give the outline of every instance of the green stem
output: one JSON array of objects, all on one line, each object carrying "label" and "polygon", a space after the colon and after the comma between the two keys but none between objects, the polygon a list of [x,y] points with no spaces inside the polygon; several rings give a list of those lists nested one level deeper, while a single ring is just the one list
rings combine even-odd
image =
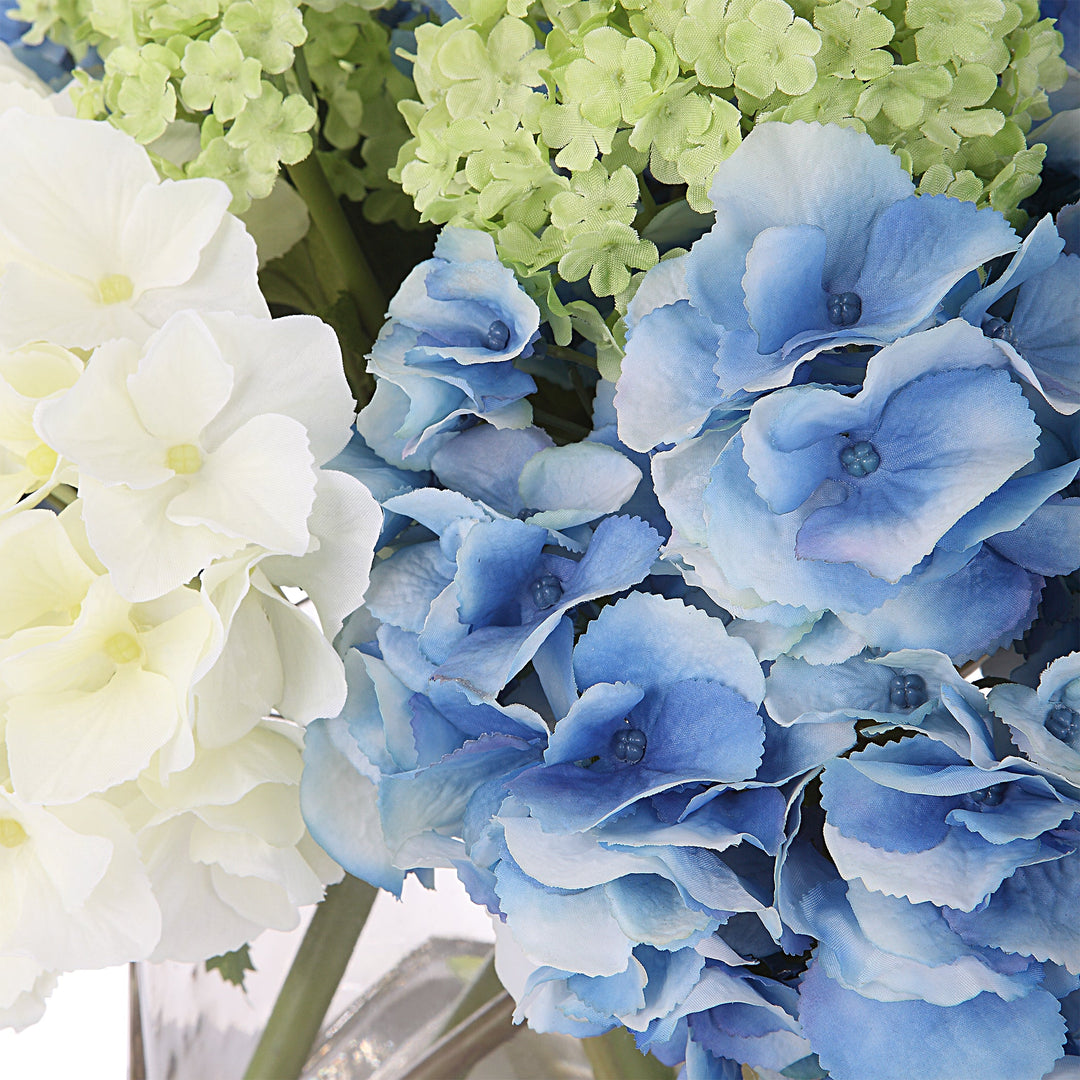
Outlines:
[{"label": "green stem", "polygon": [[340,268],[347,288],[354,302],[365,333],[374,341],[383,323],[387,305],[377,280],[318,159],[317,153],[314,149],[304,160],[287,168],[289,177],[306,204],[312,219]]},{"label": "green stem", "polygon": [[301,92],[308,102],[317,108],[317,103],[303,49],[301,46],[295,49],[293,70]]},{"label": "green stem", "polygon": [[503,990],[486,1005],[440,1039],[404,1073],[400,1075],[399,1080],[463,1080],[477,1063],[516,1034],[512,1021],[515,1001]]},{"label": "green stem", "polygon": [[589,433],[589,429],[581,425],[565,419],[555,414],[537,408],[534,403],[533,408],[534,421],[548,429],[561,432],[578,440],[584,439]]},{"label": "green stem", "polygon": [[629,1031],[622,1027],[613,1029],[604,1035],[581,1040],[581,1045],[592,1068],[594,1080],[673,1080],[673,1070],[650,1055],[643,1055],[637,1048]]},{"label": "green stem", "polygon": [[283,985],[259,1043],[244,1076],[244,1080],[296,1080],[309,1056],[331,1000],[345,970],[378,890],[360,879],[347,875],[339,884],[330,887],[314,915]]},{"label": "green stem", "polygon": [[503,988],[494,968],[494,949],[469,984],[464,987],[453,1010],[438,1034],[444,1036],[499,994]]},{"label": "green stem", "polygon": [[564,360],[597,371],[597,359],[572,348],[556,345],[544,344],[544,354],[554,358]]}]

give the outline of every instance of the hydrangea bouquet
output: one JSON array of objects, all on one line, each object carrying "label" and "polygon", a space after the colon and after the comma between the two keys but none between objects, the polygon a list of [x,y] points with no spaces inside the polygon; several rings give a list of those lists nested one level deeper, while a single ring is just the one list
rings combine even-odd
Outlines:
[{"label": "hydrangea bouquet", "polygon": [[144,960],[222,958],[324,896],[247,1076],[296,1080],[375,893],[449,867],[494,920],[499,987],[410,1077],[460,1076],[516,1023],[586,1039],[598,1076],[733,1080],[1060,1080],[1080,1076],[1080,240],[1079,4],[1008,0],[75,0],[23,0],[3,18],[0,105],[0,1023],[20,1029],[40,1018],[57,972]]}]

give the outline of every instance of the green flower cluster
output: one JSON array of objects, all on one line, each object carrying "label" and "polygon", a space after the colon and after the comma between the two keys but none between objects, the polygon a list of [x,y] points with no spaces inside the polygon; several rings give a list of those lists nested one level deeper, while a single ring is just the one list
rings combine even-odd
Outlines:
[{"label": "green flower cluster", "polygon": [[[389,29],[362,5],[331,0],[310,1],[303,18],[309,37],[302,54],[318,101],[325,103],[321,134],[332,149],[318,154],[335,192],[363,205],[364,216],[374,222],[395,221],[399,226],[415,228],[419,221],[411,200],[387,176],[409,134],[398,105],[416,93],[412,80],[393,65]],[[385,6],[382,0],[376,0],[373,9]]]},{"label": "green flower cluster", "polygon": [[[309,35],[297,0],[22,0],[17,16],[33,24],[28,40],[41,40],[47,35],[80,57],[93,45],[103,57],[103,76],[97,80],[82,72],[75,74],[82,84],[75,96],[79,116],[104,118],[149,147],[166,176],[214,176],[227,182],[234,196],[232,208],[242,212],[253,199],[268,196],[282,164],[294,164],[309,155],[316,111],[300,88],[293,70],[295,51]],[[173,127],[163,144],[156,144],[175,120],[187,120],[192,126]]]},{"label": "green flower cluster", "polygon": [[622,309],[634,275],[656,263],[659,251],[646,232],[660,196],[708,213],[707,191],[717,168],[755,123],[764,120],[818,120],[856,127],[898,152],[924,192],[948,192],[1019,218],[1017,203],[1037,187],[1044,147],[1025,144],[1032,122],[1049,115],[1045,93],[1063,84],[1062,38],[1050,21],[1040,21],[1035,0],[458,0],[459,19],[419,26],[413,75],[420,100],[400,104],[411,133],[392,172],[425,220],[481,228],[494,236],[500,257],[516,269],[564,344],[574,328],[606,349],[605,328],[592,305],[559,303],[553,283],[584,280],[597,297],[614,296]]}]

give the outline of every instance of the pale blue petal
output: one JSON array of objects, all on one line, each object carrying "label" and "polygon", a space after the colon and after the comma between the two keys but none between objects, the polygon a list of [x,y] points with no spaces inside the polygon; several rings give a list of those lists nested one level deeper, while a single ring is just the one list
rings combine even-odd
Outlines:
[{"label": "pale blue petal", "polygon": [[991,650],[996,643],[1020,636],[1033,621],[1044,581],[984,547],[958,571],[941,579],[925,581],[916,576],[903,581],[899,593],[868,614],[853,613],[850,609],[839,612],[841,620],[870,644],[888,651],[926,647],[949,655],[960,662]]},{"label": "pale blue petal", "polygon": [[605,608],[578,641],[574,654],[574,669],[578,685],[584,688],[598,682],[631,682],[647,691],[689,678],[711,679],[726,684],[756,707],[764,696],[764,679],[757,659],[747,642],[728,636],[722,622],[678,600],[669,600],[652,594],[634,593]]},{"label": "pale blue petal", "polygon": [[444,487],[479,501],[501,513],[514,518],[524,507],[518,488],[518,478],[527,460],[540,451],[555,444],[541,428],[500,429],[488,424],[482,424],[463,432],[432,455],[432,469]]},{"label": "pale blue petal", "polygon": [[1018,238],[999,212],[989,209],[976,210],[974,204],[943,195],[913,197],[894,203],[876,219],[866,249],[865,263],[857,283],[852,287],[862,298],[864,317],[857,326],[878,341],[890,341],[909,331],[933,313],[945,294],[969,272],[996,256],[1017,250]]},{"label": "pale blue petal", "polygon": [[372,777],[373,769],[348,732],[345,721],[315,720],[305,730],[304,768],[300,786],[300,806],[309,830],[316,842],[350,873],[400,897],[404,873],[393,866],[391,853],[384,841],[377,806],[378,787]]},{"label": "pale blue petal", "polygon": [[811,963],[800,987],[800,1021],[823,1065],[834,1080],[955,1080],[963,1076],[986,1080],[1038,1080],[1051,1069],[1063,1050],[1065,1024],[1054,996],[1038,989],[1017,1001],[1007,1002],[987,992],[957,1006],[943,1007],[917,1001],[879,1002],[866,998],[827,977],[819,964]]},{"label": "pale blue petal", "polygon": [[676,303],[654,309],[642,318],[628,337],[615,399],[620,440],[633,450],[647,451],[662,443],[678,443],[697,434],[711,413],[725,398],[713,369],[717,357],[718,328],[683,299]]}]

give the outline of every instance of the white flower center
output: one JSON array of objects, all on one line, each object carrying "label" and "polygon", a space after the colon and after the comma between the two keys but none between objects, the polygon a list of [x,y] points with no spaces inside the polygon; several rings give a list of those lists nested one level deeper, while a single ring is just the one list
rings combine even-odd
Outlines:
[{"label": "white flower center", "polygon": [[98,283],[98,292],[101,303],[106,304],[114,304],[128,300],[132,297],[134,289],[132,281],[128,276],[121,274],[109,274],[100,279]]},{"label": "white flower center", "polygon": [[178,444],[169,448],[166,455],[166,466],[178,474],[191,474],[197,472],[202,466],[202,454],[198,447],[192,444]]},{"label": "white flower center", "polygon": [[0,846],[8,848],[14,848],[22,844],[27,838],[27,833],[19,822],[11,818],[0,818]]},{"label": "white flower center", "polygon": [[104,642],[104,650],[111,659],[118,664],[123,664],[139,659],[141,655],[141,650],[139,644],[131,634],[122,631],[113,634]]}]

